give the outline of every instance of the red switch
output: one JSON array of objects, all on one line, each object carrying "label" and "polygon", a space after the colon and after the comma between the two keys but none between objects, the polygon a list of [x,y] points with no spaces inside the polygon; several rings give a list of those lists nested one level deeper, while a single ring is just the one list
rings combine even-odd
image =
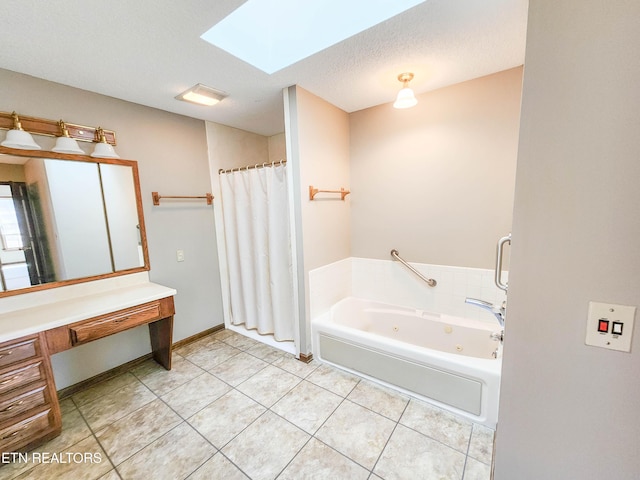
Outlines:
[{"label": "red switch", "polygon": [[598,332],[605,333],[607,333],[609,328],[609,321],[605,319],[599,319],[598,326]]}]

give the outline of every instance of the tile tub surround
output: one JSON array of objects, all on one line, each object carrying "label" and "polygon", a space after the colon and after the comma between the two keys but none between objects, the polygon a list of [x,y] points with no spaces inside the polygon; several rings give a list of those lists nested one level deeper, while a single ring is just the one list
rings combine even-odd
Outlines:
[{"label": "tile tub surround", "polygon": [[174,352],[175,371],[166,372],[150,361],[114,378],[101,382],[62,401],[63,429],[61,436],[38,448],[36,452],[66,452],[101,453],[101,463],[56,464],[14,462],[0,467],[0,479],[28,478],[39,479],[72,478],[93,480],[166,479],[297,479],[301,478],[336,479],[391,479],[430,478],[464,480],[489,480],[493,431],[356,376],[317,362],[303,364],[288,354],[277,350],[267,351],[243,340],[238,334],[220,331]]},{"label": "tile tub surround", "polygon": [[[324,313],[339,300],[351,296],[440,313],[484,321],[497,324],[494,316],[482,309],[465,303],[465,297],[477,298],[499,305],[506,299],[505,293],[494,285],[494,270],[414,263],[408,262],[415,268],[428,278],[434,278],[437,282],[436,287],[431,288],[397,261],[351,257],[313,270],[309,272],[309,289],[311,320]],[[508,272],[503,272],[502,277],[503,281],[508,281]]]}]

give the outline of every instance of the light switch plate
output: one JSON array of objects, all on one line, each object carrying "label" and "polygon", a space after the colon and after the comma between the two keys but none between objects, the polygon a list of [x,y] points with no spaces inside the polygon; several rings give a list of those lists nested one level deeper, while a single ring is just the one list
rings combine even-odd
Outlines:
[{"label": "light switch plate", "polygon": [[[587,329],[585,343],[588,345],[600,347],[618,351],[630,352],[636,310],[636,306],[629,306],[594,302],[590,302],[587,323]],[[615,334],[614,331],[621,331],[621,334]]]},{"label": "light switch plate", "polygon": [[176,258],[177,262],[183,262],[185,258],[184,257],[184,251],[182,250],[177,250],[176,253]]}]

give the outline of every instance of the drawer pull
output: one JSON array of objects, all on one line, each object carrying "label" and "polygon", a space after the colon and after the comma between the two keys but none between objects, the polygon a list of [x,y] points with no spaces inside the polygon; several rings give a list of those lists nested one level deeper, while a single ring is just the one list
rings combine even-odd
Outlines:
[{"label": "drawer pull", "polygon": [[124,321],[129,320],[130,317],[126,316],[128,317],[117,318],[119,319],[114,320],[114,323],[120,323]]},{"label": "drawer pull", "polygon": [[21,405],[24,403],[24,400],[21,400],[21,401],[14,403],[5,408],[1,410],[0,409],[0,413],[8,412]]},{"label": "drawer pull", "polygon": [[1,382],[0,381],[0,385],[5,385],[10,383],[20,378],[20,375],[16,375],[8,379]]},{"label": "drawer pull", "polygon": [[11,351],[9,351],[5,353],[0,353],[0,358],[2,358],[12,355],[13,351],[9,350]]},{"label": "drawer pull", "polygon": [[0,440],[4,440],[10,438],[11,438],[17,435],[22,431],[28,428],[33,421],[34,420],[31,420],[15,431],[8,435],[3,436]]}]

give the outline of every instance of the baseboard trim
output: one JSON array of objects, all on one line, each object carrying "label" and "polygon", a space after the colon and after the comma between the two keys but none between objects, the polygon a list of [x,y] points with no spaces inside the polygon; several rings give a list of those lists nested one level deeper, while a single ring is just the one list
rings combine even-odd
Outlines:
[{"label": "baseboard trim", "polygon": [[151,353],[137,358],[118,366],[72,385],[61,389],[57,391],[58,398],[62,400],[71,396],[79,391],[92,386],[101,382],[115,377],[144,362],[152,357]]},{"label": "baseboard trim", "polygon": [[[62,400],[69,397],[82,390],[90,387],[103,381],[113,378],[146,361],[152,358],[152,352],[142,356],[82,381],[70,386],[63,388],[57,391],[58,399]],[[224,324],[211,328],[176,342],[172,344],[172,349],[176,349],[194,342],[208,335],[224,329]]]},{"label": "baseboard trim", "polygon": [[172,348],[175,349],[180,348],[184,346],[194,342],[204,337],[217,332],[225,329],[224,323],[220,325],[212,328],[211,328],[191,336],[173,343]]}]

